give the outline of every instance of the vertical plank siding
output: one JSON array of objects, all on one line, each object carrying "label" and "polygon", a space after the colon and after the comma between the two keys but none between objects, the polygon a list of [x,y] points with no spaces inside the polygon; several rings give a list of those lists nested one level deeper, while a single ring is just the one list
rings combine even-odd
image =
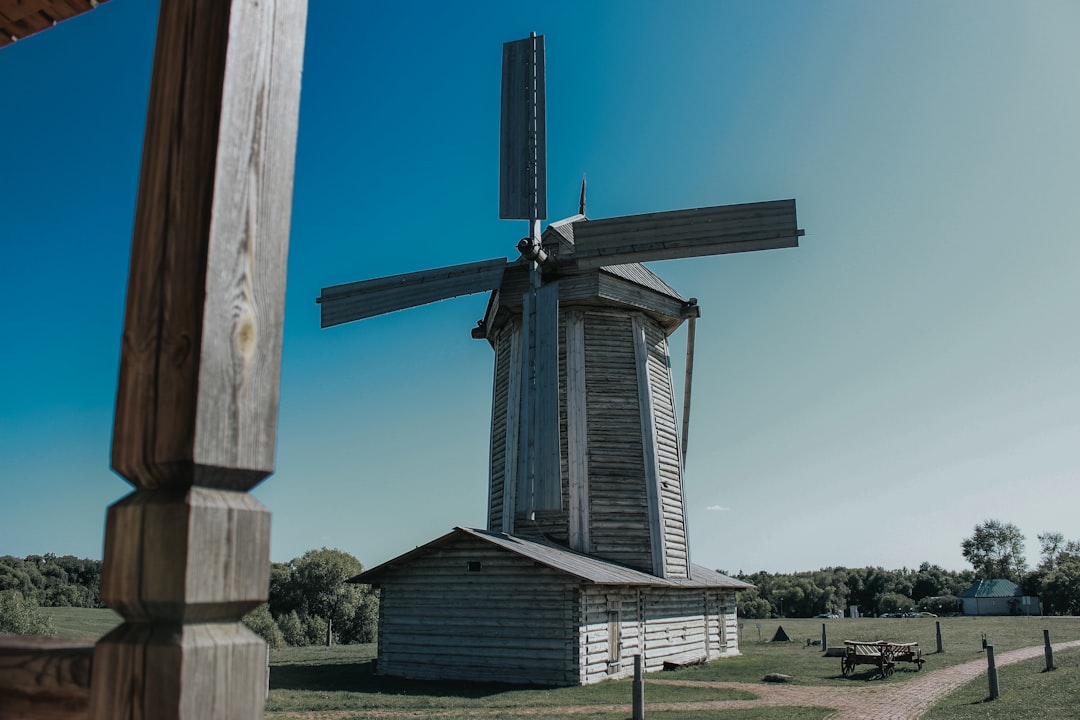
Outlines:
[{"label": "vertical plank siding", "polygon": [[589,501],[588,452],[588,430],[586,404],[584,314],[578,309],[567,313],[564,325],[563,359],[566,368],[565,373],[563,413],[565,417],[566,470],[569,516],[569,544],[571,548],[583,552],[590,552],[592,548],[590,526]]}]

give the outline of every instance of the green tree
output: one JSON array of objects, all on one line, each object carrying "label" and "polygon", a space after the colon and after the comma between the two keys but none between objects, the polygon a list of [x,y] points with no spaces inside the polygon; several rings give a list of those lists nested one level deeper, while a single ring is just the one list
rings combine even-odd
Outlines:
[{"label": "green tree", "polygon": [[0,590],[0,634],[31,635],[54,635],[55,632],[50,619],[42,612],[35,602],[26,598],[15,589]]},{"label": "green tree", "polygon": [[963,555],[973,567],[977,577],[984,579],[1003,578],[1016,582],[1021,581],[1027,566],[1024,554],[1024,537],[1017,526],[997,520],[988,520],[975,526],[973,536],[964,539],[961,546]]},{"label": "green tree", "polygon": [[772,607],[768,600],[762,597],[758,588],[748,590],[740,591],[737,596],[737,600],[736,604],[739,617],[748,618],[769,618],[773,611]]},{"label": "green tree", "polygon": [[893,614],[910,612],[914,610],[915,604],[913,600],[909,597],[900,593],[894,592],[888,592],[883,594],[877,599],[876,606],[878,614],[886,613]]},{"label": "green tree", "polygon": [[244,617],[242,621],[247,627],[264,639],[271,648],[282,648],[286,643],[282,632],[270,613],[269,603],[263,603]]},{"label": "green tree", "polygon": [[378,595],[369,586],[352,584],[345,582],[364,570],[362,565],[352,554],[336,549],[323,548],[309,551],[287,563],[272,564],[269,594],[270,611],[288,644],[308,644],[326,642],[330,636],[338,643],[373,642],[377,628],[378,614]]}]

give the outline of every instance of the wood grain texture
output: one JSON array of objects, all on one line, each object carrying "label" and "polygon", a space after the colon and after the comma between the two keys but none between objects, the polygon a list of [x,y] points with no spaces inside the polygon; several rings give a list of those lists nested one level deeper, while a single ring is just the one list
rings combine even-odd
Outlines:
[{"label": "wood grain texture", "polygon": [[266,676],[266,644],[241,624],[240,617],[266,599],[269,568],[269,512],[245,492],[273,471],[285,282],[306,0],[173,0],[161,6],[134,233],[113,444],[113,467],[136,487],[136,492],[112,506],[107,516],[102,596],[126,621],[96,644],[90,708],[94,720],[254,720],[262,715]]},{"label": "wood grain texture", "polygon": [[82,720],[88,719],[93,642],[39,637],[0,636],[0,718],[38,718],[42,720]]},{"label": "wood grain texture", "polygon": [[179,623],[237,619],[264,601],[269,581],[270,512],[248,493],[195,487],[184,493],[168,491],[137,491],[113,505],[108,512],[101,596],[106,604],[130,620],[156,620]]},{"label": "wood grain texture", "polygon": [[249,489],[273,470],[284,288],[305,16],[305,0],[280,0],[276,2],[191,0],[163,4],[159,25],[133,239],[113,447],[113,467],[140,488],[192,484]]}]

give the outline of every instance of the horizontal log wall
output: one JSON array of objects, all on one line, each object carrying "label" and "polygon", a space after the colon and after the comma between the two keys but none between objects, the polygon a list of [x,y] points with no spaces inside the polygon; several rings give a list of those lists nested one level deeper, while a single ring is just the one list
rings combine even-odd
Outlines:
[{"label": "horizontal log wall", "polygon": [[[739,654],[734,593],[722,590],[686,588],[621,588],[609,586],[585,586],[580,597],[581,624],[579,630],[581,650],[580,683],[589,684],[607,679],[633,676],[633,656],[642,653],[645,671],[662,671],[665,662],[686,663]],[[619,611],[619,640],[621,645],[617,660],[613,659],[610,643],[609,612],[612,608]]]},{"label": "horizontal log wall", "polygon": [[700,589],[656,588],[649,590],[644,596],[645,646],[644,669],[648,672],[662,670],[665,662],[686,663],[704,659],[708,656],[705,592]]},{"label": "horizontal log wall", "polygon": [[[409,562],[408,570],[391,573],[382,582],[378,660],[379,674],[417,679],[452,679],[552,685],[565,685],[577,683],[576,581],[525,559],[474,539],[464,539]],[[469,563],[480,563],[479,571],[469,571]]]}]

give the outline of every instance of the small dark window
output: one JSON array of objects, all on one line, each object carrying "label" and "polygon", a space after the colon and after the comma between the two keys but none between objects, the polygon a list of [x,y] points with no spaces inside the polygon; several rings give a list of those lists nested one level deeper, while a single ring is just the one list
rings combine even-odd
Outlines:
[{"label": "small dark window", "polygon": [[482,569],[482,563],[479,561],[468,561],[467,566],[468,572],[480,572]]}]

